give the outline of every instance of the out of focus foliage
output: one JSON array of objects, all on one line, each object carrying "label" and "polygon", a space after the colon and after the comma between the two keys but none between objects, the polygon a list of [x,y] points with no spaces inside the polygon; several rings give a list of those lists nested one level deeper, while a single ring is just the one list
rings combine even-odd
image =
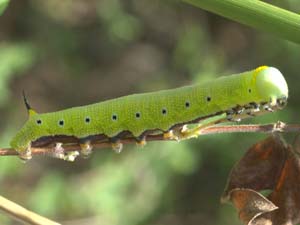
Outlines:
[{"label": "out of focus foliage", "polygon": [[[288,107],[282,111],[246,122],[266,123],[281,120],[287,122],[299,122],[299,101],[300,91],[298,84],[300,46],[251,29],[176,1],[116,0],[51,0],[45,1],[31,0],[11,1],[9,6],[0,18],[0,102],[1,121],[0,146],[4,147],[8,146],[9,140],[26,119],[27,115],[21,97],[22,90],[25,90],[32,105],[40,112],[55,111],[63,108],[91,103],[132,93],[158,90],[190,84],[223,75],[247,70],[263,64],[271,65],[280,69],[285,76],[290,88],[290,97]],[[158,142],[149,144],[143,149],[128,145],[120,155],[109,150],[95,151],[91,158],[70,163],[46,157],[35,158],[24,165],[16,158],[0,157],[0,194],[36,212],[65,224],[102,224],[117,225],[152,224],[156,225],[163,224],[175,225],[180,224],[239,224],[234,208],[219,204],[219,199],[224,188],[229,171],[233,164],[251,144],[256,142],[265,136],[251,134],[245,135],[229,134],[204,137],[179,143]],[[300,1],[275,1],[279,6],[292,10],[299,11]],[[0,215],[0,224],[18,224],[5,216]]]},{"label": "out of focus foliage", "polygon": [[9,0],[0,0],[0,15],[3,13],[6,8],[8,4]]}]

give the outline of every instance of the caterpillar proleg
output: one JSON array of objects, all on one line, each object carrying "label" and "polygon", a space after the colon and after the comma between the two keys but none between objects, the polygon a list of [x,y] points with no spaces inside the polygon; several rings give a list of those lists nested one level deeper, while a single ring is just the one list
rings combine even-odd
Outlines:
[{"label": "caterpillar proleg", "polygon": [[256,69],[242,73],[223,77],[201,84],[148,93],[134,94],[89,105],[76,107],[49,113],[37,113],[30,107],[25,98],[25,103],[29,113],[29,119],[11,141],[11,147],[17,150],[22,158],[31,159],[31,146],[44,140],[59,142],[63,142],[64,137],[71,137],[80,142],[84,153],[91,152],[91,143],[95,140],[108,139],[117,152],[121,150],[123,137],[135,137],[138,144],[144,145],[148,135],[161,132],[168,136],[179,140],[196,136],[199,129],[181,129],[188,124],[196,124],[211,117],[222,116],[217,122],[228,121],[237,121],[243,118],[277,110],[285,106],[288,96],[288,85],[279,70],[273,67],[261,66]]}]

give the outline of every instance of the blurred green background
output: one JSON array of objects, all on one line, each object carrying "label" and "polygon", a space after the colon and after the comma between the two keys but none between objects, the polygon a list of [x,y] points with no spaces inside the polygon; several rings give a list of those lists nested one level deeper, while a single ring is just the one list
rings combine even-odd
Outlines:
[{"label": "blurred green background", "polygon": [[[10,139],[26,120],[27,114],[20,94],[25,90],[32,105],[39,112],[55,111],[64,108],[92,103],[132,93],[152,91],[186,85],[228,74],[245,71],[266,64],[279,68],[285,76],[290,88],[290,96],[288,107],[280,112],[247,121],[244,123],[265,123],[280,120],[287,122],[299,122],[299,78],[300,46],[239,24],[174,0],[157,1],[135,0],[44,0],[11,1],[8,8],[0,18],[0,147],[7,147]],[[47,157],[35,157],[25,165],[16,157],[0,157],[0,195],[43,215],[64,224],[126,225],[145,224],[157,225],[208,224],[232,225],[239,224],[235,209],[229,205],[221,205],[219,199],[225,186],[230,169],[251,145],[265,137],[257,134],[226,134],[201,137],[179,143],[163,142],[150,143],[142,149],[133,146],[126,146],[121,155],[107,149],[95,151],[90,159],[79,159],[72,163]],[[296,0],[278,0],[271,3],[296,12],[300,12],[300,2]],[[1,212],[0,224],[19,224]]]}]

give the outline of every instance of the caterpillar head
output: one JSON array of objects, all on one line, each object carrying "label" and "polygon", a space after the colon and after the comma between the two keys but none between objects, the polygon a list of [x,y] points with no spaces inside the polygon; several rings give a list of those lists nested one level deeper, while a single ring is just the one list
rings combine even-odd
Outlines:
[{"label": "caterpillar head", "polygon": [[254,73],[254,78],[256,85],[258,93],[261,97],[263,99],[267,102],[270,102],[271,106],[277,106],[280,108],[284,106],[288,97],[288,87],[284,77],[283,76],[279,70],[273,67],[261,66],[256,69]]}]

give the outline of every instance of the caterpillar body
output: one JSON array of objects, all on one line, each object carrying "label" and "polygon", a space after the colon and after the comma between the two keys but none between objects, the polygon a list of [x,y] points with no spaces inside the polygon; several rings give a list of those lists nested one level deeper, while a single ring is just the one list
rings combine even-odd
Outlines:
[{"label": "caterpillar body", "polygon": [[22,158],[27,159],[31,158],[31,146],[44,139],[53,140],[60,137],[72,137],[81,143],[82,151],[87,151],[91,149],[90,142],[96,139],[108,139],[114,148],[120,149],[120,141],[124,137],[134,137],[138,143],[144,143],[147,135],[162,132],[168,137],[172,137],[177,139],[188,138],[196,134],[182,129],[187,124],[197,123],[217,115],[224,115],[224,121],[242,118],[280,109],[285,105],[288,97],[288,86],[280,71],[273,67],[261,66],[254,70],[238,74],[222,77],[206,83],[155,92],[130,95],[85,106],[75,107],[55,112],[38,114],[32,109],[24,98],[29,114],[29,119],[11,141],[11,147],[17,150]]}]

